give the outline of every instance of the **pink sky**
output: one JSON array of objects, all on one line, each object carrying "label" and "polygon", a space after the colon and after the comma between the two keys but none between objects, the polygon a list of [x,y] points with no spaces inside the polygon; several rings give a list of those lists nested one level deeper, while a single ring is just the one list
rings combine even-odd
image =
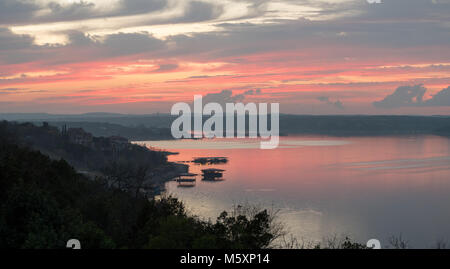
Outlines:
[{"label": "pink sky", "polygon": [[408,104],[399,99],[390,107],[376,107],[373,102],[382,100],[401,86],[423,85],[427,90],[423,98],[428,100],[450,85],[450,1],[428,0],[385,0],[383,4],[369,4],[365,1],[351,0],[289,1],[240,1],[234,0],[212,1],[181,1],[161,0],[139,1],[126,0],[104,1],[29,1],[7,0],[0,3],[0,98],[0,113],[25,112],[70,113],[98,112],[135,113],[169,112],[175,102],[192,100],[194,94],[207,94],[231,91],[233,95],[244,94],[247,102],[280,102],[281,112],[304,114],[450,114],[450,92],[439,95],[440,101]]}]

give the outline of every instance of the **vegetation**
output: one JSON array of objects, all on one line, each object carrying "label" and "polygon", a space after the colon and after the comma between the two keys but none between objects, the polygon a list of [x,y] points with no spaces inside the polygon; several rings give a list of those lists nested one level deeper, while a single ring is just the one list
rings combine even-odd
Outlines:
[{"label": "vegetation", "polygon": [[0,133],[4,132],[2,136],[5,141],[9,138],[9,142],[39,150],[53,159],[64,159],[78,170],[92,177],[102,175],[112,184],[119,188],[135,192],[154,192],[161,188],[165,180],[163,176],[170,171],[175,171],[180,165],[168,163],[166,153],[149,149],[145,147],[129,143],[127,139],[119,137],[95,137],[81,129],[64,129],[60,130],[45,123],[41,126],[36,126],[30,123],[14,123],[3,121],[0,125]]},{"label": "vegetation", "polygon": [[437,129],[450,127],[450,117],[446,116],[364,116],[366,115],[332,116],[280,115],[280,132],[287,134],[317,134],[324,135],[347,136],[386,135],[399,135],[422,134],[435,134]]},{"label": "vegetation", "polygon": [[[446,116],[394,116],[388,115],[384,116],[354,115],[325,115],[321,116],[309,115],[296,115],[280,114],[280,134],[288,135],[301,134],[330,135],[342,136],[347,135],[357,136],[374,135],[397,135],[420,134],[439,134],[448,135],[450,126],[450,117]],[[151,134],[158,137],[170,136],[170,130],[171,124],[176,117],[166,114],[140,115],[128,115],[98,113],[94,114],[66,115],[32,114],[0,114],[0,118],[11,120],[32,121],[37,122],[48,121],[52,124],[60,125],[64,123],[84,128],[97,135],[101,135],[105,134],[104,130],[109,130],[108,135],[115,134],[139,138]],[[144,133],[143,126],[147,127]],[[155,131],[148,132],[150,128]],[[125,127],[132,128],[128,131]],[[107,122],[112,125],[106,125]]]},{"label": "vegetation", "polygon": [[155,166],[168,163],[165,153],[156,151],[149,150],[146,148],[126,142],[128,140],[116,142],[112,137],[95,137],[81,129],[74,129],[77,136],[73,137],[67,131],[65,132],[44,122],[42,126],[37,126],[30,123],[15,123],[3,121],[0,124],[1,131],[9,134],[8,138],[13,137],[18,144],[32,147],[41,151],[53,157],[62,158],[66,160],[78,168],[83,168],[89,170],[100,170],[112,163],[110,162],[127,160],[135,163],[140,161],[142,162],[151,163]]},{"label": "vegetation", "polygon": [[48,124],[61,128],[66,125],[69,128],[81,128],[94,135],[95,136],[103,137],[110,136],[122,136],[134,141],[159,140],[169,140],[173,139],[170,128],[147,127],[142,124],[137,125],[133,126],[127,126],[116,124],[100,122],[78,122],[52,121]]},{"label": "vegetation", "polygon": [[83,248],[130,248],[135,249],[148,248],[267,248],[279,235],[279,231],[272,226],[273,218],[266,210],[252,215],[222,213],[215,223],[203,221],[187,214],[183,204],[174,198],[150,199],[144,194],[115,186],[102,177],[91,179],[78,173],[65,160],[53,160],[39,152],[16,144],[6,129],[0,129],[0,248],[65,248],[66,241],[72,238],[80,239]]},{"label": "vegetation", "polygon": [[[300,243],[293,237],[286,234],[281,224],[276,221],[276,214],[267,210],[258,210],[257,208],[237,206],[230,212],[223,212],[214,222],[202,220],[187,213],[183,204],[173,197],[153,198],[150,193],[145,191],[147,179],[168,162],[164,154],[133,145],[127,145],[119,151],[110,151],[111,141],[106,138],[93,138],[93,144],[89,146],[72,143],[57,129],[48,125],[37,127],[31,124],[15,124],[1,121],[0,126],[0,248],[65,248],[67,240],[74,238],[80,240],[83,248],[123,248],[140,249],[144,248],[187,249],[207,248],[230,249],[290,248],[341,249],[367,249],[365,245],[356,243],[347,237],[342,240],[331,238],[319,243]],[[64,156],[78,163],[83,163],[94,168],[98,166],[102,173],[95,177],[80,174],[66,161],[54,156]],[[389,239],[390,247],[402,249],[411,247],[401,236]],[[436,248],[447,248],[447,242],[439,241]],[[39,148],[52,155],[52,158],[41,153]]]}]

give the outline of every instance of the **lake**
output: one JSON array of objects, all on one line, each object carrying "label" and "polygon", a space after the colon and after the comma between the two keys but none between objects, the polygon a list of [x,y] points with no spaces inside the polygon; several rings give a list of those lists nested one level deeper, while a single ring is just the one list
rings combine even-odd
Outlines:
[{"label": "lake", "polygon": [[260,150],[258,140],[244,139],[185,140],[171,141],[146,141],[147,146],[181,153],[169,157],[169,161],[190,161],[195,157],[228,157],[229,163],[206,166],[190,164],[190,172],[200,174],[203,168],[224,168],[224,180],[216,182],[203,181],[198,177],[194,188],[180,188],[176,182],[167,182],[166,191],[185,202],[189,211],[203,218],[215,220],[221,211],[231,209],[233,205],[248,204],[279,210],[279,218],[299,241],[320,241],[327,237],[346,236],[363,243],[372,238],[379,239],[384,247],[391,236],[402,236],[413,248],[434,247],[439,240],[450,240],[450,139],[443,137],[424,135],[417,136],[341,137],[307,136],[281,137],[279,148],[272,150]]}]

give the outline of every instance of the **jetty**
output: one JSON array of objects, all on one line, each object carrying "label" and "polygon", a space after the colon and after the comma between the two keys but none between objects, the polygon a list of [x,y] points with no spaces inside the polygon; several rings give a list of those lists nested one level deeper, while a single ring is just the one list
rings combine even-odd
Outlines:
[{"label": "jetty", "polygon": [[222,181],[223,179],[223,172],[226,170],[220,169],[211,168],[207,169],[203,169],[202,172],[202,180],[209,181]]},{"label": "jetty", "polygon": [[179,186],[183,185],[184,186],[195,186],[197,174],[191,173],[180,173],[182,174],[178,174],[175,178],[176,183],[177,182]]},{"label": "jetty", "polygon": [[206,165],[207,164],[223,164],[228,162],[228,158],[226,157],[195,157],[192,162],[198,164]]}]

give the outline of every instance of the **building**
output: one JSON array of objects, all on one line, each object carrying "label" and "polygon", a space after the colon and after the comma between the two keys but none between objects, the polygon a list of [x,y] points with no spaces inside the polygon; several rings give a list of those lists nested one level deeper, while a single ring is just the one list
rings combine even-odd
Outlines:
[{"label": "building", "polygon": [[86,146],[91,147],[93,144],[93,138],[92,134],[86,132],[81,128],[69,128],[67,131],[67,136],[70,142],[77,144]]},{"label": "building", "polygon": [[129,140],[126,138],[118,136],[110,136],[109,139],[111,143],[114,148],[114,149],[118,150],[122,150],[128,147],[129,143]]}]

